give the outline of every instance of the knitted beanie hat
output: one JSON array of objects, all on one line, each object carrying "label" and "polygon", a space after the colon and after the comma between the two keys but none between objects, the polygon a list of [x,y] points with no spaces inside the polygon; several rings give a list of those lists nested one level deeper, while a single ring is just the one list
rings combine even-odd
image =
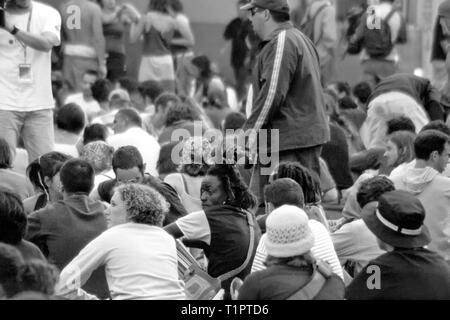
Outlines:
[{"label": "knitted beanie hat", "polygon": [[269,216],[266,222],[267,233],[265,243],[268,255],[277,258],[286,258],[300,256],[310,251],[314,245],[314,236],[309,226],[309,220],[307,214],[301,209],[295,206],[291,206],[285,205],[273,211]]},{"label": "knitted beanie hat", "polygon": [[438,16],[446,18],[450,18],[450,2],[449,0],[445,0],[447,1],[442,2],[439,7],[438,10]]}]

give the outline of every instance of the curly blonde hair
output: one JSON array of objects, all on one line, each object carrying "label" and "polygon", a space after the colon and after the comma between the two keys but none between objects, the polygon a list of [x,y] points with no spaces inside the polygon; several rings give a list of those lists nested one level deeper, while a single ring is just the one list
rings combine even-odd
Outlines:
[{"label": "curly blonde hair", "polygon": [[125,205],[127,216],[127,220],[131,222],[148,225],[162,227],[164,219],[169,210],[170,205],[162,195],[154,189],[150,187],[138,184],[127,184],[117,187],[115,192],[118,192]]}]

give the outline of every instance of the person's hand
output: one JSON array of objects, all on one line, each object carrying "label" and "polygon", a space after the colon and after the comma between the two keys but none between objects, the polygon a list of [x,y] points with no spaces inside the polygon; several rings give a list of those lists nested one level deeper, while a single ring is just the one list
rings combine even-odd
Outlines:
[{"label": "person's hand", "polygon": [[107,72],[107,68],[106,63],[102,63],[99,67],[99,74],[100,78],[106,78]]},{"label": "person's hand", "polygon": [[5,13],[4,9],[0,9],[3,12],[0,14],[3,14],[5,18],[4,19],[4,26],[0,27],[2,28],[8,32],[12,32],[13,28],[14,30],[14,26],[9,20],[6,16],[6,11]]}]

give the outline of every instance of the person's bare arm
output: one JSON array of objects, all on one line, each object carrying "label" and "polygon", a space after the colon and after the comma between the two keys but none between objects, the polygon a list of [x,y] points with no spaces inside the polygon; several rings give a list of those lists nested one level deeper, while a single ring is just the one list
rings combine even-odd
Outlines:
[{"label": "person's bare arm", "polygon": [[[49,52],[54,46],[58,46],[60,44],[60,40],[58,38],[54,33],[50,32],[44,32],[40,34],[36,34],[22,30],[18,29],[17,33],[15,35],[16,38],[26,46],[28,46],[38,51]],[[15,27],[12,23],[6,20],[4,29],[9,32],[12,32]]]},{"label": "person's bare arm", "polygon": [[188,47],[193,47],[195,44],[195,39],[191,27],[187,18],[182,17],[178,19],[176,19],[176,23],[177,29],[180,33],[182,37],[180,38],[176,38],[171,41],[172,44],[176,45],[180,45]]},{"label": "person's bare arm", "polygon": [[99,70],[105,77],[106,73],[106,46],[105,39],[103,34],[103,30],[102,13],[100,8],[96,6],[96,9],[92,11],[93,19],[93,26],[94,46],[97,54],[99,65]]},{"label": "person's bare arm", "polygon": [[130,41],[131,43],[135,43],[140,37],[143,33],[145,28],[146,20],[146,16],[144,16],[135,24],[131,25],[130,32]]}]

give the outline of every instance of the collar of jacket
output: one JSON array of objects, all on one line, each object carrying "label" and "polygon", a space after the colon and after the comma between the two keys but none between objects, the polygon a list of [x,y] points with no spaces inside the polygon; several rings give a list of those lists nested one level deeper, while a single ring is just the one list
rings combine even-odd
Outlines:
[{"label": "collar of jacket", "polygon": [[273,39],[277,37],[280,32],[294,28],[292,22],[288,21],[287,22],[281,23],[273,32],[269,34],[269,36],[259,44],[259,49],[261,49],[269,42]]}]

